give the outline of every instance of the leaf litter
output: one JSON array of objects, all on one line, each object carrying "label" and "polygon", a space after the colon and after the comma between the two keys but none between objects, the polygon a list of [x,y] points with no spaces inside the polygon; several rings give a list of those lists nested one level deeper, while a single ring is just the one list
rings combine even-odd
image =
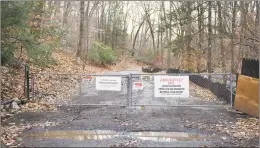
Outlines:
[{"label": "leaf litter", "polygon": [[42,123],[25,124],[15,125],[15,123],[10,123],[8,124],[10,125],[1,127],[1,142],[2,142],[6,145],[12,147],[19,147],[21,144],[21,140],[22,140],[20,136],[23,131],[31,129],[33,127],[43,127],[43,128],[52,126],[56,126],[60,123],[55,122],[51,122],[47,121]]}]

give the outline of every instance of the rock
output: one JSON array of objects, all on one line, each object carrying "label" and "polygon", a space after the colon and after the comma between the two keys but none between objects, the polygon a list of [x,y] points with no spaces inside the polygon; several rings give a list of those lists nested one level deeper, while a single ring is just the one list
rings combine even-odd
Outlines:
[{"label": "rock", "polygon": [[20,109],[20,108],[16,102],[12,102],[12,108],[14,109],[18,109],[16,110]]},{"label": "rock", "polygon": [[17,113],[17,109],[12,109],[11,108],[10,113],[13,114]]},{"label": "rock", "polygon": [[180,73],[180,70],[178,69],[169,68],[169,70],[168,68],[166,72],[167,74],[170,73]]},{"label": "rock", "polygon": [[5,118],[6,116],[6,112],[1,112],[1,118]]},{"label": "rock", "polygon": [[4,109],[9,109],[11,106],[11,104],[6,104],[5,106],[4,104]]},{"label": "rock", "polygon": [[29,100],[23,99],[19,100],[21,101],[21,104],[26,104],[28,101]]},{"label": "rock", "polygon": [[6,118],[8,118],[12,116],[14,114],[11,114],[7,113],[6,116]]},{"label": "rock", "polygon": [[21,100],[17,99],[19,98],[15,98],[12,100],[18,104],[18,105],[21,104]]},{"label": "rock", "polygon": [[5,109],[4,108],[4,105],[1,105],[1,110]]}]

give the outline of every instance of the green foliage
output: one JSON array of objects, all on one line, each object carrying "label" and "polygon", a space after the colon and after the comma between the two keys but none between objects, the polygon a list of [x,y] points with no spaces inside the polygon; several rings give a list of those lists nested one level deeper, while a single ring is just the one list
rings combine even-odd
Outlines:
[{"label": "green foliage", "polygon": [[93,43],[92,46],[88,52],[88,59],[91,61],[95,63],[102,64],[111,64],[117,60],[117,55],[115,51],[113,51],[113,50],[110,46],[106,45],[101,42],[100,42],[97,41]]},{"label": "green foliage", "polygon": [[[58,23],[47,22],[48,26],[41,22],[41,19],[47,16],[48,11],[44,10],[44,1],[8,1],[2,1],[1,4],[1,47],[2,51],[1,58],[2,63],[5,64],[9,63],[11,59],[15,59],[14,52],[22,46],[23,46],[23,50],[27,53],[29,60],[33,63],[39,66],[44,66],[55,63],[51,56],[52,51],[55,47],[59,46],[59,38],[63,32],[60,28]],[[32,25],[35,22],[36,26]],[[52,41],[46,41],[50,39]]]},{"label": "green foliage", "polygon": [[12,63],[12,59],[14,59],[14,55],[13,52],[14,46],[8,46],[6,50],[1,50],[1,63],[3,64],[10,63],[11,64]]}]

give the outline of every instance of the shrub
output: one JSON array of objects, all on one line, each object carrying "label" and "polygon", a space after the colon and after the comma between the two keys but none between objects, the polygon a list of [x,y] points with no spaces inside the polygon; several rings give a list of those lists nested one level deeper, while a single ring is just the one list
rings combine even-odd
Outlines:
[{"label": "shrub", "polygon": [[88,59],[93,62],[95,63],[102,64],[110,64],[114,63],[117,59],[117,55],[115,51],[113,51],[113,50],[110,46],[106,45],[101,42],[96,41],[96,42],[93,43],[91,48],[89,49],[88,54]]}]

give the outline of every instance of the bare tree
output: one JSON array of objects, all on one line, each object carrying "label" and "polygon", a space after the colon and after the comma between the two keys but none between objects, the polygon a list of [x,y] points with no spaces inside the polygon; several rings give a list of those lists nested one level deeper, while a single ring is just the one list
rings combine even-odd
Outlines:
[{"label": "bare tree", "polygon": [[[211,57],[212,41],[211,43],[212,39],[212,22],[211,24],[212,20],[211,22],[212,16],[212,11],[211,13],[212,9],[212,3],[210,0],[208,3],[208,57],[207,55],[208,60],[207,61],[208,73],[211,73],[212,72]],[[208,78],[211,79],[211,77]]]},{"label": "bare tree", "polygon": [[[170,68],[171,64],[170,66],[171,62],[171,49],[172,48],[168,47],[168,48],[167,52],[168,50],[167,54],[167,67]],[[172,43],[171,42],[172,34],[172,27],[171,29],[172,25],[171,26],[172,22],[172,18],[170,15],[169,21],[169,42],[168,40],[169,43],[168,44]],[[172,9],[172,4],[171,3],[173,2],[169,1],[170,5],[170,13],[171,15]],[[169,45],[167,45],[169,46],[171,46]]]},{"label": "bare tree", "polygon": [[202,42],[204,41],[202,41],[204,33],[204,26],[203,28],[204,21],[203,17],[204,11],[203,6],[203,2],[198,2],[197,10],[198,16],[198,23],[199,39],[198,43],[199,47],[199,52],[197,56],[197,71],[200,73],[202,69],[200,67],[201,57],[202,52],[203,54],[202,49]]},{"label": "bare tree", "polygon": [[[246,20],[248,9],[248,4],[249,6],[248,2],[240,1],[240,10],[241,14],[240,21],[240,39],[239,43],[240,41],[239,48],[239,56],[241,59],[244,55],[244,49],[242,44],[244,43],[244,37],[245,33],[244,32],[246,25]],[[237,61],[240,62],[240,60]]]},{"label": "bare tree", "polygon": [[[168,45],[169,44],[168,35],[167,23],[166,14],[164,1],[162,1],[162,4],[163,16],[165,28],[164,26],[165,29],[166,40],[165,38],[166,41],[166,45]],[[167,59],[167,66],[168,68],[168,64],[169,64]],[[161,50],[163,50],[164,50],[164,48],[163,46]],[[163,51],[162,51],[162,55],[163,55]]]},{"label": "bare tree", "polygon": [[82,60],[83,60],[83,56],[82,54],[83,52],[81,51],[85,50],[83,48],[84,43],[83,45],[84,31],[84,9],[85,1],[80,1],[80,20],[79,33],[79,37],[78,48],[76,53],[76,57],[80,57],[81,59]]},{"label": "bare tree", "polygon": [[132,50],[132,54],[130,55],[134,56],[135,46],[137,37],[141,28],[145,21],[145,17],[144,17],[138,28],[136,33],[134,37],[133,45]]},{"label": "bare tree", "polygon": [[143,7],[145,12],[145,14],[146,20],[149,26],[149,28],[152,38],[153,46],[153,50],[155,54],[155,48],[156,50],[154,35],[153,28],[151,22],[150,15],[151,15],[149,11],[150,11],[150,10],[149,6],[147,9],[144,3]]},{"label": "bare tree", "polygon": [[191,42],[192,40],[191,35],[192,27],[191,29],[192,25],[191,27],[192,23],[191,12],[192,11],[191,8],[191,3],[189,0],[187,3],[187,10],[186,14],[187,20],[187,33],[186,31],[187,37],[187,41],[186,39],[187,43],[187,52],[188,56],[186,57],[188,57],[187,62],[188,60],[188,70],[191,70]]},{"label": "bare tree", "polygon": [[[224,51],[223,40],[223,28],[222,21],[223,23],[222,16],[222,11],[221,2],[219,1],[217,2],[218,12],[218,17],[219,21],[218,19],[219,35],[218,33],[220,40],[220,45],[221,55],[221,59],[222,71],[224,72],[226,71],[225,66],[225,58],[224,54],[225,55]],[[224,77],[224,81],[226,85],[226,77]]]},{"label": "bare tree", "polygon": [[235,24],[236,20],[236,16],[237,10],[236,11],[237,7],[237,2],[235,1],[234,0],[233,5],[232,9],[233,7],[232,18],[232,30],[231,45],[231,72],[233,73],[235,72],[234,57],[234,48],[235,44],[234,42],[235,38],[235,34],[236,22]]},{"label": "bare tree", "polygon": [[[260,23],[260,2],[259,1],[255,1],[256,5],[256,13],[255,26],[256,30],[255,28],[256,32],[256,36],[260,30],[258,28],[260,25],[259,21]],[[258,39],[259,41],[257,42],[260,42],[260,38],[258,34]]]},{"label": "bare tree", "polygon": [[66,1],[64,5],[65,7],[65,9],[63,19],[63,26],[65,26],[67,24],[69,11],[71,3],[71,1]]}]

